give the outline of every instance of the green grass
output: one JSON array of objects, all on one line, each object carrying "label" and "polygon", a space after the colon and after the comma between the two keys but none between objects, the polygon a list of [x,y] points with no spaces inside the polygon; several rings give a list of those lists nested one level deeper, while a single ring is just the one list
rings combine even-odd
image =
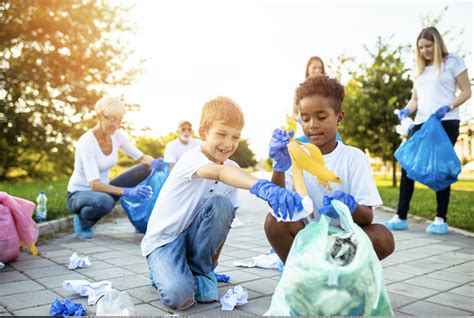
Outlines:
[{"label": "green grass", "polygon": [[[67,180],[59,181],[7,182],[0,182],[0,190],[19,197],[35,202],[39,192],[44,191],[48,198],[48,220],[55,219],[70,215],[66,208],[66,194]],[[452,186],[450,202],[448,214],[448,222],[452,226],[468,230],[474,233],[474,180],[460,180]],[[415,182],[415,192],[411,202],[410,211],[411,215],[416,215],[431,219],[436,215],[436,197],[435,192],[423,185]],[[398,202],[399,189],[391,186],[391,176],[375,176],[375,178],[379,191],[385,205],[392,208],[396,209]]]},{"label": "green grass", "polygon": [[[474,232],[474,180],[460,180],[451,187],[451,193],[449,207],[447,216],[449,225],[459,228]],[[410,214],[432,219],[436,216],[436,193],[427,187],[419,183],[415,183],[415,191],[410,204]],[[399,188],[392,187],[391,177],[387,176],[375,176],[375,180],[379,191],[385,206],[396,209],[398,204]]]},{"label": "green grass", "polygon": [[33,202],[36,204],[36,199],[40,191],[44,191],[47,197],[47,219],[50,220],[57,219],[71,214],[66,210],[67,180],[63,180],[61,181],[43,181],[21,182],[0,182],[0,191],[4,191],[11,195],[23,198]]}]

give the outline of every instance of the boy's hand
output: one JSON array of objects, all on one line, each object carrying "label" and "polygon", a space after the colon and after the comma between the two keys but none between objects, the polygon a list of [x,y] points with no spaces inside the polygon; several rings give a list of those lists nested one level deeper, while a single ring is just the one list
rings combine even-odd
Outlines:
[{"label": "boy's hand", "polygon": [[273,183],[267,180],[260,179],[250,188],[250,192],[260,198],[268,202],[272,208],[276,217],[287,221],[288,215],[290,220],[292,220],[295,208],[299,211],[303,210],[302,202],[302,198],[296,192],[280,187]]},{"label": "boy's hand", "polygon": [[169,163],[165,162],[160,156],[160,158],[154,159],[151,162],[151,166],[154,170],[158,171],[162,171],[166,169],[165,168],[169,166]]},{"label": "boy's hand", "polygon": [[357,203],[355,199],[352,195],[346,193],[343,191],[338,190],[334,191],[332,196],[323,196],[323,207],[319,209],[319,214],[323,214],[335,219],[339,218],[338,214],[332,206],[331,201],[335,199],[340,201],[344,203],[349,209],[351,214],[353,214],[357,208]]},{"label": "boy's hand", "polygon": [[435,116],[439,119],[441,119],[451,110],[449,105],[446,105],[441,107],[435,112]]},{"label": "boy's hand", "polygon": [[294,136],[294,132],[292,129],[288,135],[286,131],[277,128],[273,132],[271,140],[270,139],[269,155],[273,160],[273,170],[280,172],[284,172],[290,168],[291,164],[291,159],[288,150],[287,146],[290,140]]}]

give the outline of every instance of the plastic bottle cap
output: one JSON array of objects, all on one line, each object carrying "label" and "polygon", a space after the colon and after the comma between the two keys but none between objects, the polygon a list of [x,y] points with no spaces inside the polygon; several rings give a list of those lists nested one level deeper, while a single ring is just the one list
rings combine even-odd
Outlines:
[{"label": "plastic bottle cap", "polygon": [[42,191],[40,191],[40,194],[44,194],[44,192]]}]

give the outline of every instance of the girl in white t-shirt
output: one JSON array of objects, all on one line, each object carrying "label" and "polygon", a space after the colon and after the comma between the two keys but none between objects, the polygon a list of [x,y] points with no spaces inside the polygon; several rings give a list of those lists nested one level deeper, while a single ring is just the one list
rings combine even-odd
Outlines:
[{"label": "girl in white t-shirt", "polygon": [[[466,66],[462,58],[456,54],[448,52],[440,34],[435,27],[429,27],[422,30],[417,39],[416,46],[416,56],[417,71],[414,83],[412,98],[406,107],[399,112],[400,121],[416,111],[415,126],[411,131],[409,137],[421,128],[423,124],[432,114],[436,114],[451,141],[454,146],[459,134],[460,114],[459,107],[471,97],[471,90]],[[402,168],[399,199],[397,214],[390,220],[383,223],[391,230],[407,230],[409,226],[407,218],[410,202],[414,189],[414,180],[408,179],[406,171]],[[447,216],[450,193],[450,186],[445,189],[437,192],[437,215],[434,221],[426,229],[427,233],[440,234],[448,233]],[[456,96],[456,89],[460,88],[460,93]]]}]

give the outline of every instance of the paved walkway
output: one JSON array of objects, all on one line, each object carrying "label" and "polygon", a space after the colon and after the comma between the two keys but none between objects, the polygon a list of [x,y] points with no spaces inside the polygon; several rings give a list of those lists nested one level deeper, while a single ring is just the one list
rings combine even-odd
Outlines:
[{"label": "paved walkway", "polygon": [[[51,303],[57,298],[69,297],[83,304],[90,316],[96,312],[96,306],[87,306],[85,297],[70,295],[61,287],[64,280],[81,279],[92,281],[110,280],[113,288],[129,293],[140,315],[166,315],[183,313],[171,311],[162,305],[155,290],[149,284],[146,261],[140,254],[139,244],[143,235],[136,234],[126,218],[121,218],[112,223],[100,224],[95,228],[96,236],[93,240],[76,240],[71,233],[64,233],[39,246],[40,256],[34,257],[26,253],[0,271],[0,315],[48,315]],[[396,234],[396,252],[383,261],[387,289],[396,315],[451,316],[472,316],[474,312],[474,238],[451,232],[444,236],[432,236],[424,233],[426,222],[412,223],[412,230]],[[221,297],[232,285],[240,285],[247,289],[249,294],[249,303],[229,312],[220,311],[220,302],[196,305],[184,313],[206,316],[239,315],[261,315],[267,310],[279,278],[279,272],[275,270],[233,267],[233,261],[249,261],[251,256],[269,252],[269,246],[263,232],[263,224],[266,208],[265,203],[242,191],[241,198],[242,207],[236,216],[246,225],[232,229],[222,253],[217,271],[231,275],[230,284],[220,283],[219,293]],[[75,251],[89,256],[92,263],[91,267],[71,271],[66,268],[69,258]],[[379,209],[376,213],[376,221],[387,220],[391,214]]]}]

